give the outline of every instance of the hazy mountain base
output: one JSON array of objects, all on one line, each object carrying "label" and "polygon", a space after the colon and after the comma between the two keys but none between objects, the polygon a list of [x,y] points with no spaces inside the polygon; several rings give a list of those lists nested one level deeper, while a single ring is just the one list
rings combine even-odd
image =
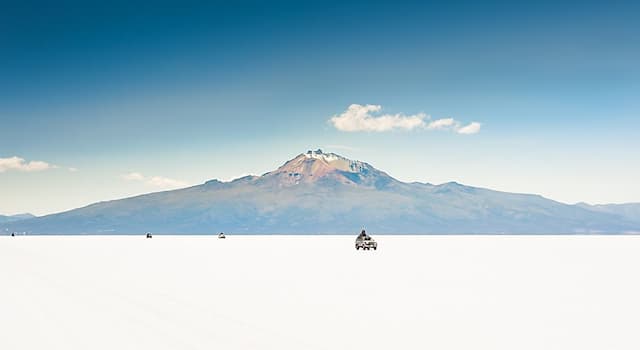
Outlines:
[{"label": "hazy mountain base", "polygon": [[640,226],[611,213],[600,213],[531,195],[512,194],[468,187],[453,183],[437,186],[418,184],[398,184],[382,190],[355,187],[339,184],[304,184],[285,190],[275,190],[269,186],[238,180],[231,183],[213,182],[185,189],[150,194],[121,200],[98,203],[84,208],[15,223],[8,228],[35,233],[50,234],[129,234],[142,232],[200,234],[221,231],[234,233],[329,234],[353,234],[363,225],[372,232],[429,234],[474,233],[622,233],[640,229]]},{"label": "hazy mountain base", "polygon": [[313,153],[301,154],[274,171],[260,176],[248,176],[226,183],[215,180],[188,188],[99,203],[66,212],[3,225],[6,231],[24,231],[37,234],[135,234],[143,232],[182,234],[208,234],[221,231],[239,234],[353,234],[364,226],[371,232],[391,234],[525,234],[629,233],[640,231],[640,221],[608,211],[598,211],[579,205],[569,205],[549,200],[537,195],[516,194],[466,186],[454,182],[441,185],[401,182],[365,163],[346,159],[336,154]]}]

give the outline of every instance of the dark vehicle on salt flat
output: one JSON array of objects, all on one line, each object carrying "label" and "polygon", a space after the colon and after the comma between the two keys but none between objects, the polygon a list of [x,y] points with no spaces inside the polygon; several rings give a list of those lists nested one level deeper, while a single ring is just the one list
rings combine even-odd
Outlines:
[{"label": "dark vehicle on salt flat", "polygon": [[226,237],[224,233],[222,232],[221,231],[218,235],[218,238],[221,239],[225,239]]},{"label": "dark vehicle on salt flat", "polygon": [[363,229],[359,235],[357,237],[355,241],[355,246],[356,250],[358,250],[362,248],[364,250],[371,250],[369,249],[377,250],[377,243],[372,237],[368,235],[364,229]]}]

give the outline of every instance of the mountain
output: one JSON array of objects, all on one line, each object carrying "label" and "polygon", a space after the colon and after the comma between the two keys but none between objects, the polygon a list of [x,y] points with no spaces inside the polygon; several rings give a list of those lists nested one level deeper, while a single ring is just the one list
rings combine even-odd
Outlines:
[{"label": "mountain", "polygon": [[404,183],[364,162],[354,161],[333,153],[327,153],[317,150],[300,154],[277,169],[259,176],[247,176],[228,182],[212,180],[197,186],[93,204],[83,208],[7,224],[5,229],[42,234],[139,234],[143,232],[186,234],[209,234],[221,231],[238,234],[266,234],[270,233],[293,234],[352,234],[364,226],[371,232],[395,234],[405,233],[422,234],[487,233],[538,234],[570,233],[617,233],[640,232],[640,223],[617,213],[597,210],[579,205],[564,204],[535,195],[509,193],[468,186],[453,182],[437,185],[425,183]]},{"label": "mountain", "polygon": [[35,216],[29,213],[22,213],[24,214],[9,215],[11,216],[0,215],[0,224],[15,221],[28,219],[35,218]]},{"label": "mountain", "polygon": [[640,224],[640,203],[611,204],[605,204],[591,205],[584,203],[578,203],[577,206],[593,211],[612,214],[616,215],[626,220],[635,222]]}]

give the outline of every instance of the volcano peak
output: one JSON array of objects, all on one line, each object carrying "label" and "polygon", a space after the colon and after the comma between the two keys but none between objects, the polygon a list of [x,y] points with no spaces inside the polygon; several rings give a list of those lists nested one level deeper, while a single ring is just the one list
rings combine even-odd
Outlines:
[{"label": "volcano peak", "polygon": [[276,176],[281,178],[282,182],[289,184],[294,184],[314,182],[324,179],[331,179],[338,182],[347,184],[370,185],[377,182],[381,177],[391,179],[388,175],[363,162],[349,159],[340,155],[333,153],[325,153],[320,149],[314,150],[310,150],[305,153],[300,154],[287,162],[275,171],[265,174],[265,176]]}]

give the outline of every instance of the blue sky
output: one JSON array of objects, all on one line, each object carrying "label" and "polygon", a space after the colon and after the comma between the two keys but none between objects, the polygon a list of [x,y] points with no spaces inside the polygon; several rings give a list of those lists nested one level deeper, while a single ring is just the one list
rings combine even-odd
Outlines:
[{"label": "blue sky", "polygon": [[[305,150],[319,148],[368,162],[402,180],[438,183],[452,181],[507,191],[535,193],[564,202],[640,202],[640,25],[637,19],[640,7],[632,2],[449,2],[445,4],[378,2],[363,4],[344,2],[133,2],[104,4],[73,3],[4,5],[0,17],[0,213],[51,213],[99,201],[203,182],[211,178],[228,179],[249,173],[262,174]],[[350,105],[381,106],[358,118],[347,111]],[[347,112],[342,128],[330,120]],[[473,122],[480,124],[472,133],[459,133]]]}]

